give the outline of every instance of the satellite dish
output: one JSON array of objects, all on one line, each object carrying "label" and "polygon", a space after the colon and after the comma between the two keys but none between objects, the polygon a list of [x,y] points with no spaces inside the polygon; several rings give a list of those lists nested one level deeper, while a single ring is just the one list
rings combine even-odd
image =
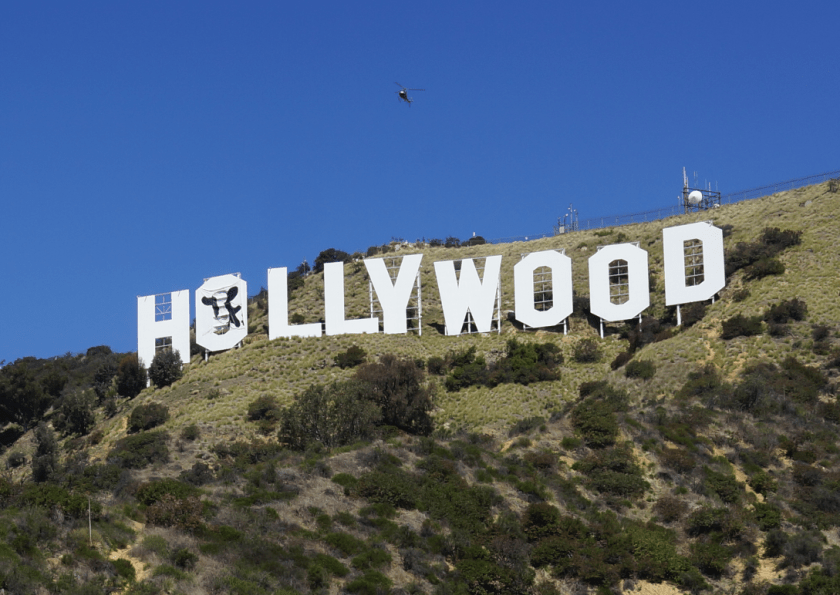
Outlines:
[{"label": "satellite dish", "polygon": [[688,202],[692,205],[697,205],[702,201],[703,197],[702,192],[698,190],[693,190],[695,191],[690,192],[688,196]]}]

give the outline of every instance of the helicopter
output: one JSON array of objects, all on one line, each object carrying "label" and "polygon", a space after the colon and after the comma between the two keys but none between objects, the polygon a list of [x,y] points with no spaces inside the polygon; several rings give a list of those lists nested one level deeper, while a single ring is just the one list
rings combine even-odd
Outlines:
[{"label": "helicopter", "polygon": [[411,88],[407,88],[399,83],[395,82],[396,85],[400,87],[400,89],[397,93],[398,95],[398,99],[406,102],[410,106],[413,101],[413,99],[408,96],[407,91],[425,91],[425,89]]}]

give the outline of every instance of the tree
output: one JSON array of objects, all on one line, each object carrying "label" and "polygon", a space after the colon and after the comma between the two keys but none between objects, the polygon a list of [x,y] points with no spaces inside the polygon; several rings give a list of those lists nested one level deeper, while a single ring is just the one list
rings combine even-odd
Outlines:
[{"label": "tree", "polygon": [[95,415],[93,409],[94,401],[94,397],[89,390],[82,391],[76,390],[66,395],[62,400],[60,408],[61,430],[69,434],[73,434],[86,435],[95,425]]},{"label": "tree", "polygon": [[433,408],[432,396],[434,392],[425,384],[425,374],[413,359],[401,359],[391,354],[384,354],[378,363],[366,364],[359,368],[355,375],[356,379],[367,385],[366,397],[376,403],[381,409],[383,423],[397,427],[412,434],[429,435],[434,427],[430,414]]},{"label": "tree", "polygon": [[36,452],[32,459],[32,468],[33,480],[37,482],[43,482],[48,481],[55,476],[58,470],[58,461],[56,453],[58,448],[58,445],[53,431],[43,421],[38,423],[34,433],[36,444]]},{"label": "tree", "polygon": [[371,435],[375,425],[381,418],[379,406],[363,397],[367,387],[364,383],[352,381],[338,382],[328,386],[312,386],[297,398],[294,404],[280,413],[279,440],[294,449],[303,450],[311,443],[318,442],[329,448],[340,446]]},{"label": "tree", "polygon": [[167,350],[158,351],[156,354],[149,369],[148,375],[152,382],[159,388],[169,386],[182,377],[182,363],[178,350]]},{"label": "tree", "polygon": [[93,387],[97,397],[100,402],[104,400],[115,376],[118,374],[118,368],[116,362],[109,358],[97,370],[94,375],[93,382]]},{"label": "tree", "polygon": [[48,394],[44,393],[40,383],[36,380],[33,372],[23,363],[17,363],[0,369],[0,423],[16,422],[26,430],[33,422],[37,422],[49,408],[51,400]]},{"label": "tree", "polygon": [[147,375],[146,371],[139,363],[137,354],[129,354],[120,361],[117,374],[117,390],[119,395],[129,398],[134,398],[147,386]]},{"label": "tree", "polygon": [[319,253],[318,257],[316,258],[312,272],[318,273],[323,271],[325,263],[338,262],[347,263],[351,261],[351,256],[346,252],[332,248],[330,248]]}]

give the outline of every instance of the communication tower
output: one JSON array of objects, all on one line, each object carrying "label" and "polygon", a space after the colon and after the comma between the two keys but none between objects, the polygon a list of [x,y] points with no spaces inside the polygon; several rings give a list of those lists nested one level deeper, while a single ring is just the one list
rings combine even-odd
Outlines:
[{"label": "communication tower", "polygon": [[574,209],[572,204],[570,203],[567,213],[557,220],[557,225],[554,226],[555,235],[558,235],[575,231],[578,231],[579,227],[578,220],[578,211]]},{"label": "communication tower", "polygon": [[684,185],[681,197],[681,199],[685,214],[719,207],[721,203],[721,197],[720,192],[711,190],[710,183],[707,189],[697,188],[696,175],[695,176],[694,188],[689,186],[688,180],[685,168],[683,168]]}]

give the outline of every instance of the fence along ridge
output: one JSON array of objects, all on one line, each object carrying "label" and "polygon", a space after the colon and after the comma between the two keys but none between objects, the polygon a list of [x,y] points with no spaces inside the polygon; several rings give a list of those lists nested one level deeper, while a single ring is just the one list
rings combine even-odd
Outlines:
[{"label": "fence along ridge", "polygon": [[[613,215],[586,219],[578,221],[578,230],[590,230],[660,220],[668,217],[685,214],[682,205],[657,208],[631,214]],[[721,196],[721,204],[731,204],[764,196],[782,191],[790,190],[826,181],[836,177],[840,177],[840,170],[827,172],[770,184],[741,191],[731,193]],[[554,232],[498,238],[486,241],[491,244],[497,244],[540,239],[555,236]]]}]

